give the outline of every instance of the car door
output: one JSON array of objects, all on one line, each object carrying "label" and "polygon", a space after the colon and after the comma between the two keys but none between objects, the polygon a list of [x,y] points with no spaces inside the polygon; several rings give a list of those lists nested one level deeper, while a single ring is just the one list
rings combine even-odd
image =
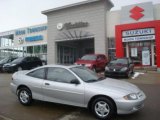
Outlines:
[{"label": "car door", "polygon": [[103,68],[104,70],[105,64],[105,60],[103,56],[101,55],[100,54],[97,58],[97,63],[98,69],[102,70]]},{"label": "car door", "polygon": [[32,98],[34,99],[43,100],[44,96],[43,98],[43,94],[42,87],[45,76],[45,73],[46,69],[44,68],[41,68],[34,70],[30,72],[25,76],[28,76],[23,79],[26,79],[27,83],[26,81],[26,84],[30,89],[32,92]]},{"label": "car door", "polygon": [[22,66],[24,70],[28,70],[32,68],[32,66],[31,57],[28,57],[24,58],[24,59],[21,64],[21,66]]},{"label": "car door", "polygon": [[101,55],[102,68],[104,69],[107,63],[107,59],[105,55]]},{"label": "car door", "polygon": [[61,103],[70,105],[79,106],[83,106],[84,104],[84,84],[82,82],[79,84],[71,84],[71,80],[78,79],[67,69],[54,67],[50,67],[47,72],[46,79],[43,84],[42,89],[43,87],[44,100],[47,101],[58,103]]}]

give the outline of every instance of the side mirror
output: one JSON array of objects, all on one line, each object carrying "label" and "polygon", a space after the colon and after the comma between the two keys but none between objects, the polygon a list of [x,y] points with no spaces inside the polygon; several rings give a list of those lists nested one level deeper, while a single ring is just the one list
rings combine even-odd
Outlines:
[{"label": "side mirror", "polygon": [[72,79],[70,83],[72,84],[76,84],[77,85],[81,83],[76,79],[73,79],[73,81]]}]

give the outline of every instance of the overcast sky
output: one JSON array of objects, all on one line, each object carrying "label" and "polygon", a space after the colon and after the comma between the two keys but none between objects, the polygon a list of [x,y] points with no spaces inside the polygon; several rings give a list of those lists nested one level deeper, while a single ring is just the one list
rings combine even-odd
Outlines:
[{"label": "overcast sky", "polygon": [[[19,28],[28,26],[35,25],[43,23],[47,23],[47,18],[45,15],[41,14],[41,11],[57,7],[62,6],[69,4],[78,2],[82,1],[86,1],[84,0],[0,0],[0,32],[2,32]],[[111,0],[113,3],[114,4],[114,8],[112,8],[112,10],[116,10],[121,9],[121,6],[125,6],[127,5],[139,3],[143,2],[152,1],[154,5],[155,4],[160,3],[160,0]]]}]

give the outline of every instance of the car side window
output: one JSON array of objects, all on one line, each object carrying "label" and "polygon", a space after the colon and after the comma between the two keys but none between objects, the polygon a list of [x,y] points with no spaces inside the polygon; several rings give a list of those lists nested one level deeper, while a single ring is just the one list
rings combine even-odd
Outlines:
[{"label": "car side window", "polygon": [[98,58],[98,60],[105,60],[105,56],[101,55],[99,55]]},{"label": "car side window", "polygon": [[30,57],[27,57],[23,60],[26,62],[30,62],[30,60],[31,62]]},{"label": "car side window", "polygon": [[38,69],[27,74],[29,76],[37,78],[44,79],[45,75],[45,68],[40,68],[42,69]]},{"label": "car side window", "polygon": [[63,68],[48,68],[48,72],[46,78],[47,76],[47,80],[58,82],[67,83],[71,83],[72,80],[76,79],[76,78],[72,73],[67,70]]},{"label": "car side window", "polygon": [[100,55],[97,57],[97,60],[101,60],[102,59]]},{"label": "car side window", "polygon": [[103,60],[106,60],[106,58],[103,54],[102,56]]}]

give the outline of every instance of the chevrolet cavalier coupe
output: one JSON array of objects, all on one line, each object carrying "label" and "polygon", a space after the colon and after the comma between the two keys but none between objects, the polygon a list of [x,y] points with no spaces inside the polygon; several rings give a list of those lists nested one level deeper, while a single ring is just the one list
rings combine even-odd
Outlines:
[{"label": "chevrolet cavalier coupe", "polygon": [[109,119],[116,114],[128,114],[133,113],[139,110],[144,106],[144,102],[146,98],[144,92],[134,85],[130,83],[124,81],[114,80],[116,79],[98,77],[96,73],[85,67],[76,65],[71,66],[55,65],[47,65],[27,71],[19,71],[13,74],[11,85],[12,92],[16,94],[21,104],[26,105],[30,105],[33,99],[39,100],[70,105],[81,107],[88,108],[92,111],[97,118],[102,119]]}]

